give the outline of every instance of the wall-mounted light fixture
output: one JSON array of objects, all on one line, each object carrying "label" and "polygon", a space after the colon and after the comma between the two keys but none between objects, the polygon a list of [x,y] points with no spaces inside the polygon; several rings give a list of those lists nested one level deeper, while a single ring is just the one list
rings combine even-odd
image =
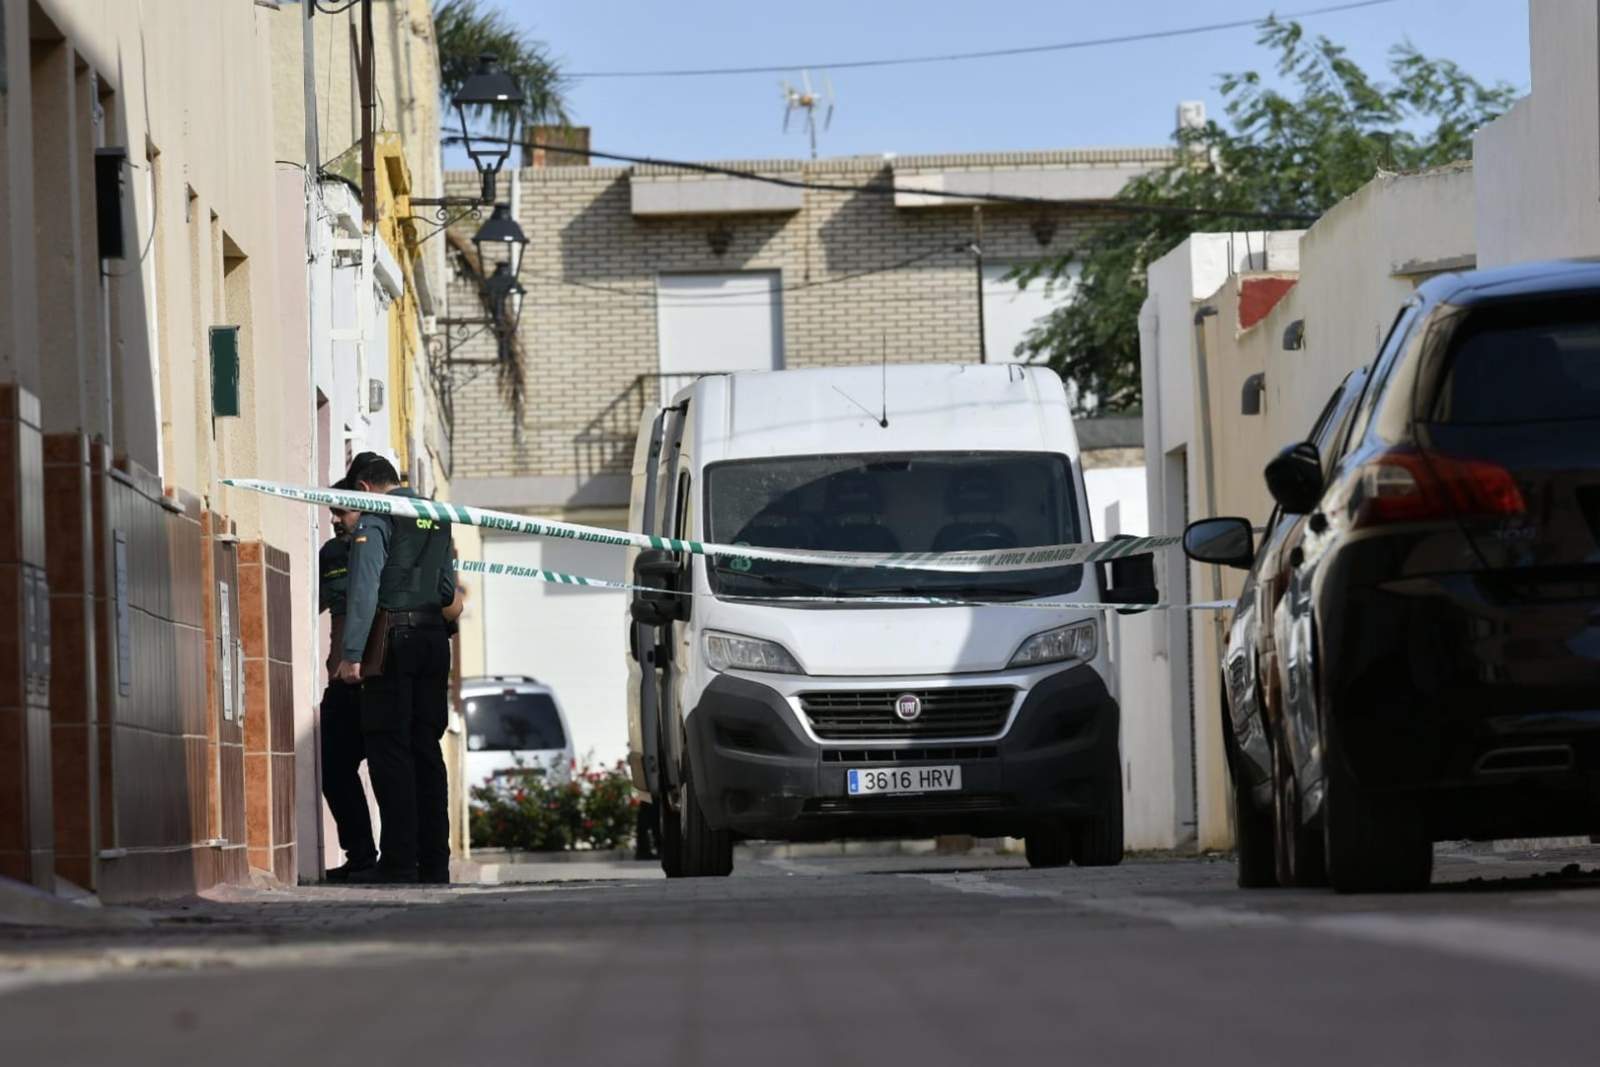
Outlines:
[{"label": "wall-mounted light fixture", "polygon": [[1241,398],[1241,414],[1247,416],[1259,415],[1262,409],[1265,384],[1265,376],[1263,371],[1248,376],[1243,384]]},{"label": "wall-mounted light fixture", "polygon": [[1030,223],[1030,229],[1036,241],[1041,247],[1045,247],[1052,243],[1057,231],[1057,224],[1055,220],[1047,216],[1040,215]]},{"label": "wall-mounted light fixture", "polygon": [[127,161],[127,148],[118,146],[96,148],[94,152],[94,171],[96,206],[98,255],[102,259],[122,259],[126,256],[122,185],[122,173]]},{"label": "wall-mounted light fixture", "polygon": [[1287,351],[1300,350],[1304,348],[1305,336],[1305,324],[1304,319],[1293,320],[1286,328],[1283,335],[1282,344],[1283,349]]},{"label": "wall-mounted light fixture", "polygon": [[[452,100],[461,124],[464,148],[480,174],[482,203],[491,203],[495,200],[498,175],[516,142],[516,122],[524,97],[515,80],[499,68],[497,56],[491,54],[480,55],[478,68],[467,80]],[[467,111],[501,110],[509,118],[505,138],[475,139],[468,132]]]},{"label": "wall-mounted light fixture", "polygon": [[714,256],[721,257],[729,251],[733,240],[733,231],[725,224],[718,224],[706,233],[707,245]]}]

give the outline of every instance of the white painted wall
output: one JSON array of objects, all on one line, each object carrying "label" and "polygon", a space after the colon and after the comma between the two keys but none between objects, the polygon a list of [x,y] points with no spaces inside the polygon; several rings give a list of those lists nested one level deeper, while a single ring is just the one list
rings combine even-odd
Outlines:
[{"label": "white painted wall", "polygon": [[1507,114],[1478,131],[1474,139],[1474,165],[1477,173],[1476,232],[1478,264],[1494,266],[1528,260],[1600,255],[1600,39],[1600,4],[1593,0],[1529,0],[1532,95],[1518,102]]},{"label": "white painted wall", "polygon": [[[1195,434],[1194,316],[1197,306],[1242,268],[1293,270],[1298,266],[1297,234],[1255,233],[1196,234],[1149,267],[1147,296],[1140,318],[1148,529],[1154,533],[1180,533],[1186,521],[1186,496],[1196,515],[1205,505],[1199,441]],[[1119,678],[1123,716],[1126,839],[1131,848],[1171,848],[1198,840],[1205,846],[1229,840],[1227,814],[1212,803],[1199,804],[1192,769],[1196,743],[1208,750],[1216,744],[1216,722],[1191,721],[1190,690],[1195,671],[1188,650],[1192,620],[1186,611],[1158,611],[1123,618],[1118,625],[1124,649]],[[1188,581],[1201,588],[1177,547],[1157,553],[1157,581],[1165,600],[1186,601]]]},{"label": "white painted wall", "polygon": [[[528,580],[502,577],[483,581],[480,601],[485,630],[484,667],[487,673],[528,673],[554,688],[566,714],[580,762],[587,754],[600,763],[613,763],[626,757],[626,670],[621,640],[626,602],[623,592],[566,587]],[[621,581],[625,555],[612,547],[575,542],[484,534],[483,559]]]},{"label": "white painted wall", "polygon": [[[1348,371],[1371,360],[1399,308],[1428,273],[1472,263],[1474,183],[1469,167],[1451,167],[1416,175],[1379,177],[1329,211],[1311,230],[1250,235],[1248,255],[1241,235],[1198,234],[1152,266],[1140,324],[1151,532],[1174,533],[1213,510],[1208,498],[1197,380],[1196,308],[1210,304],[1220,311],[1206,326],[1213,398],[1217,511],[1260,498],[1259,472],[1275,449],[1303,437],[1332,391]],[[1227,847],[1232,836],[1220,724],[1217,616],[1171,611],[1124,620],[1127,668],[1122,676],[1127,752],[1145,788],[1130,792],[1129,844],[1167,846],[1193,836],[1201,847]],[[1237,286],[1227,285],[1230,274],[1247,265],[1252,269],[1299,273],[1298,283],[1263,320],[1246,331],[1238,330]],[[1182,602],[1186,576],[1192,601],[1212,598],[1212,569],[1187,565],[1176,547],[1165,551],[1158,576],[1165,596]],[[1253,359],[1266,371],[1265,410],[1249,433],[1229,432],[1237,413],[1237,368]],[[1282,332],[1294,320],[1304,320],[1305,347],[1284,352]]]},{"label": "white painted wall", "polygon": [[680,377],[670,388],[687,384],[693,374],[710,371],[767,370],[783,367],[782,310],[779,273],[773,270],[723,273],[661,274],[658,279],[658,326],[660,373]]},{"label": "white painted wall", "polygon": [[[1145,535],[1148,529],[1147,476],[1145,467],[1125,467],[1121,468],[1094,468],[1083,471],[1092,533],[1097,540],[1117,534]],[[1114,529],[1107,514],[1117,508]]]},{"label": "white painted wall", "polygon": [[1016,355],[1017,347],[1040,320],[1071,296],[1081,265],[1071,264],[1069,276],[1052,286],[1043,278],[1036,279],[1025,287],[1007,276],[1021,264],[1009,262],[986,262],[983,269],[984,333],[987,361],[994,363],[1024,362],[1026,358]]}]

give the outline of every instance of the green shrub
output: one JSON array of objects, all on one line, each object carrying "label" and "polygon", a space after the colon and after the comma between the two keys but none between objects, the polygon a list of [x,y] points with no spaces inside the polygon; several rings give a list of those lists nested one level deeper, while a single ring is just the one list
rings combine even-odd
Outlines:
[{"label": "green shrub", "polygon": [[570,782],[551,782],[538,769],[489,779],[471,789],[470,831],[472,846],[527,851],[555,851],[578,848],[611,849],[628,847],[632,843],[637,804],[625,764],[619,761],[614,767],[597,769],[587,766],[577,771]]}]

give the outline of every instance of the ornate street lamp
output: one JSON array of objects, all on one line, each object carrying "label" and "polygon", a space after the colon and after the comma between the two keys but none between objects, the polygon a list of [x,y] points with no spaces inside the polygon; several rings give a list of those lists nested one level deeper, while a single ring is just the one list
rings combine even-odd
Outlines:
[{"label": "ornate street lamp", "polygon": [[[504,165],[516,140],[516,124],[524,98],[515,80],[499,68],[497,57],[490,53],[479,57],[479,66],[451,101],[460,119],[464,149],[481,175],[481,203],[493,203],[496,195],[497,175]],[[507,115],[508,127],[505,138],[476,139],[468,132],[467,111],[503,110]]]},{"label": "ornate street lamp", "polygon": [[[472,239],[484,277],[483,288],[485,305],[500,343],[499,351],[501,359],[508,358],[510,340],[515,334],[520,317],[522,289],[518,281],[527,238],[511,212],[509,204],[501,203],[496,205],[490,217],[479,229]],[[495,263],[491,273],[491,257]]]},{"label": "ornate street lamp", "polygon": [[495,268],[492,274],[483,282],[484,301],[490,314],[491,327],[498,341],[497,350],[501,361],[511,357],[511,340],[515,337],[521,313],[521,298],[525,291],[518,281],[510,262],[501,261]]}]

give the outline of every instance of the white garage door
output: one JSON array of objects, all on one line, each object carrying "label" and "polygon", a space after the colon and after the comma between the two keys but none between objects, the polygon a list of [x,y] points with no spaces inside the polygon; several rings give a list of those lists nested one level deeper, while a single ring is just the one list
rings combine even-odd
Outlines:
[{"label": "white garage door", "polygon": [[658,277],[658,325],[660,370],[664,378],[662,396],[666,398],[697,375],[709,372],[778,369],[783,365],[780,275],[776,272],[732,272],[728,273],[663,274]]},{"label": "white garage door", "polygon": [[[1024,288],[1006,276],[1022,265],[1017,263],[986,263],[984,269],[985,341],[988,361],[995,363],[1017,362],[1026,358],[1016,355],[1016,349],[1035,325],[1055,307],[1066,301],[1070,295],[1072,282],[1069,277],[1058,281],[1048,293],[1045,278],[1035,279]],[[1077,268],[1075,263],[1070,270],[1070,276],[1075,279]]]},{"label": "white garage door", "polygon": [[[627,742],[626,666],[624,636],[625,594],[502,577],[483,582],[486,670],[492,674],[528,674],[553,687],[569,721],[575,753],[609,764],[625,757]],[[625,554],[612,547],[570,541],[515,537],[485,537],[483,552],[487,561],[621,580]]]}]

